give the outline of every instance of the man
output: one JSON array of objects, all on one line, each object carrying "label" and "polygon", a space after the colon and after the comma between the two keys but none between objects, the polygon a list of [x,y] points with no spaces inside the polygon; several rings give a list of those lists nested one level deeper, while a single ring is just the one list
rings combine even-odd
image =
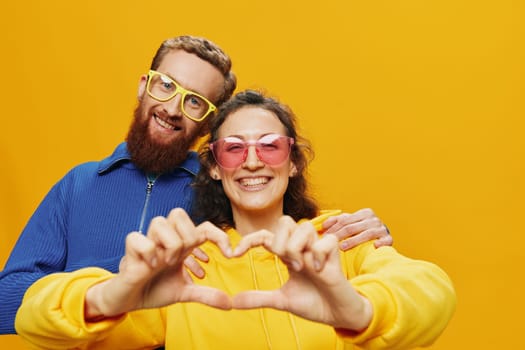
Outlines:
[{"label": "man", "polygon": [[[26,289],[38,279],[51,273],[76,270],[83,267],[95,266],[116,272],[125,250],[125,236],[132,231],[146,231],[151,219],[157,216],[165,216],[175,207],[191,210],[193,195],[191,183],[198,170],[199,164],[196,153],[188,151],[198,138],[207,132],[207,120],[221,104],[231,96],[236,86],[236,77],[231,71],[231,60],[219,47],[206,39],[187,36],[181,36],[164,41],[153,59],[149,73],[140,78],[138,96],[139,101],[125,143],[118,145],[112,155],[101,161],[82,164],[74,168],[51,189],[30,219],[14,248],[0,276],[0,334],[14,333],[14,319]],[[366,209],[352,214],[344,214],[326,225],[327,232],[334,233],[341,239],[360,234],[351,238],[350,246],[366,240],[382,237],[376,245],[392,244],[386,228],[370,209]],[[203,277],[204,271],[193,258],[186,263],[197,277]],[[207,257],[197,250],[194,255],[205,261]]]}]

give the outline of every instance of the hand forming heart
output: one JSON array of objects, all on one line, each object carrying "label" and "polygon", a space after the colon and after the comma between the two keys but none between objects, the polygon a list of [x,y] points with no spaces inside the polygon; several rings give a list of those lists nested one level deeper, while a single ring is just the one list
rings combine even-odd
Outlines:
[{"label": "hand forming heart", "polygon": [[[291,312],[305,318],[339,327],[359,327],[360,323],[354,319],[364,308],[368,302],[355,291],[345,277],[341,269],[337,238],[333,235],[326,235],[319,238],[315,229],[309,222],[298,224],[289,217],[282,217],[275,233],[264,230],[244,236],[232,253],[228,234],[210,223],[195,226],[184,210],[175,208],[166,219],[161,217],[153,219],[146,237],[140,233],[130,233],[126,240],[126,253],[121,263],[120,271],[115,277],[90,288],[86,296],[86,318],[102,315],[108,317],[138,309],[161,307],[180,302],[197,302],[221,309],[247,309],[268,307]],[[184,261],[194,249],[208,240],[217,246],[226,258],[240,257],[253,247],[261,246],[278,256],[289,268],[289,279],[280,289],[269,291],[244,291],[231,297],[226,292],[213,287],[194,284],[184,266]],[[349,313],[355,316],[349,319]]]}]

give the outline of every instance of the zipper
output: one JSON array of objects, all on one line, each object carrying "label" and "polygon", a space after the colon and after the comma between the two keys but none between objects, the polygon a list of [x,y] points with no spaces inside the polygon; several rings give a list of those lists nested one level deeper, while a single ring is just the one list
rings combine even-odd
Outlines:
[{"label": "zipper", "polygon": [[139,232],[143,233],[145,221],[146,216],[149,205],[151,194],[154,185],[159,175],[147,174],[146,196],[141,216],[139,227]]}]

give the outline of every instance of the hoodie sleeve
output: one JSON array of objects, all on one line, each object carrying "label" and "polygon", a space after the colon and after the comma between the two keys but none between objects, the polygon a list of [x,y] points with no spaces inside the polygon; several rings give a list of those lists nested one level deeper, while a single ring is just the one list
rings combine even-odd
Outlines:
[{"label": "hoodie sleeve", "polygon": [[137,344],[141,344],[143,348],[154,348],[163,343],[165,329],[162,321],[164,309],[158,309],[135,311],[116,318],[111,318],[91,323],[84,321],[84,306],[86,291],[92,286],[114,276],[110,272],[97,268],[85,268],[71,273],[58,273],[49,275],[39,280],[29,288],[25,295],[21,306],[16,316],[15,326],[18,333],[32,349],[113,349],[120,348],[123,339]]},{"label": "hoodie sleeve", "polygon": [[368,328],[359,334],[337,330],[338,334],[343,337],[345,341],[358,345],[365,349],[404,349],[431,345],[443,331],[453,316],[456,306],[456,295],[452,282],[446,273],[436,265],[426,261],[411,259],[400,254],[392,247],[375,248],[371,241],[344,253],[342,259],[346,267],[350,282],[357,291],[369,299],[374,311],[373,318]]}]

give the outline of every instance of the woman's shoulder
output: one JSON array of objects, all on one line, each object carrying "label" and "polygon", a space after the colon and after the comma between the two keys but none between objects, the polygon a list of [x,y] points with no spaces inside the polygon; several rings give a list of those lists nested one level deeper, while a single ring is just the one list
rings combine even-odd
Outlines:
[{"label": "woman's shoulder", "polygon": [[[325,220],[331,216],[333,216],[338,215],[342,213],[342,210],[338,209],[328,209],[324,210],[320,210],[319,215],[309,220],[314,226],[317,231],[320,232],[322,231],[322,225]],[[299,221],[302,222],[307,220],[309,219],[303,219]]]}]

